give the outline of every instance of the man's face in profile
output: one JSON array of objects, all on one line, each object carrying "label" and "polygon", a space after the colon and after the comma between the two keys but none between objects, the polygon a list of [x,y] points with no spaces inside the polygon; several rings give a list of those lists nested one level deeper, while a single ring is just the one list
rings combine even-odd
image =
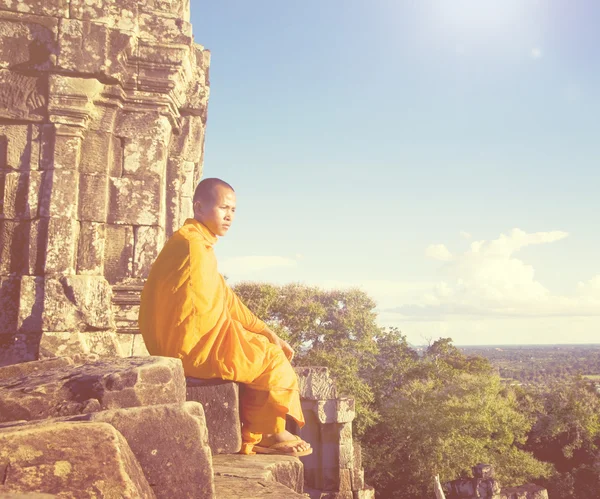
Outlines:
[{"label": "man's face in profile", "polygon": [[211,194],[204,199],[194,202],[194,213],[195,219],[202,223],[214,234],[218,236],[224,236],[229,229],[235,216],[236,202],[235,192],[225,186],[217,185],[212,190]]}]

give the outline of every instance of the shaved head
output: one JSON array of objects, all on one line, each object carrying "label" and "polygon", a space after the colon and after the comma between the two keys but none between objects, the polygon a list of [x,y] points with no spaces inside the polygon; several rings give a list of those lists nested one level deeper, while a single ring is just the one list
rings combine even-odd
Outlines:
[{"label": "shaved head", "polygon": [[194,218],[203,224],[214,234],[218,236],[224,236],[229,229],[235,216],[236,204],[236,198],[234,190],[229,184],[217,178],[209,178],[201,181],[198,185],[195,191],[193,200]]},{"label": "shaved head", "polygon": [[193,202],[202,201],[206,202],[213,199],[215,192],[216,188],[219,187],[231,190],[231,191],[235,192],[232,186],[226,182],[218,178],[209,178],[201,180],[197,186],[194,193]]}]

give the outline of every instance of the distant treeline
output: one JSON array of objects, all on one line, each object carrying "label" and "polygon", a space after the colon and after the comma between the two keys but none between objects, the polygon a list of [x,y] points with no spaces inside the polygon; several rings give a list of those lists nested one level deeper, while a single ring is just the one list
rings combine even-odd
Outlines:
[{"label": "distant treeline", "polygon": [[459,347],[465,354],[482,356],[488,359],[497,371],[501,378],[515,380],[524,383],[546,383],[550,380],[565,379],[579,375],[593,378],[597,377],[600,383],[600,344],[595,345],[554,345],[502,346],[481,346]]}]

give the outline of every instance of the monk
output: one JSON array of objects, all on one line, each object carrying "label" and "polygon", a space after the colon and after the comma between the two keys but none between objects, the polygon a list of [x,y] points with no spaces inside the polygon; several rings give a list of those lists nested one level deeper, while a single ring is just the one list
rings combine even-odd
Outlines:
[{"label": "monk", "polygon": [[142,292],[139,320],[139,327],[150,355],[181,358],[186,376],[205,379],[217,378],[244,383],[240,401],[240,413],[242,424],[242,447],[240,452],[244,454],[267,453],[301,456],[313,453],[310,445],[285,429],[286,416],[291,416],[301,428],[305,424],[300,403],[297,377],[291,365],[294,352],[290,345],[279,337],[244,305],[217,271],[217,263],[213,250],[218,236],[224,236],[230,228],[235,216],[236,198],[234,190],[228,183],[216,178],[201,180],[196,189],[193,200],[194,218],[187,219],[184,224],[168,241],[153,264]]}]

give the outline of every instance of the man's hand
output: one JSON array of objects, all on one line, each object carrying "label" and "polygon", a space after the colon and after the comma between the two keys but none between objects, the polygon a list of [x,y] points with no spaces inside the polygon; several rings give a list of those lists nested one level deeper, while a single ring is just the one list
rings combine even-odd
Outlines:
[{"label": "man's hand", "polygon": [[269,340],[272,343],[279,346],[282,350],[287,358],[291,362],[293,358],[295,353],[292,347],[286,341],[282,339],[275,333],[271,329],[267,327],[263,332],[263,333]]}]

